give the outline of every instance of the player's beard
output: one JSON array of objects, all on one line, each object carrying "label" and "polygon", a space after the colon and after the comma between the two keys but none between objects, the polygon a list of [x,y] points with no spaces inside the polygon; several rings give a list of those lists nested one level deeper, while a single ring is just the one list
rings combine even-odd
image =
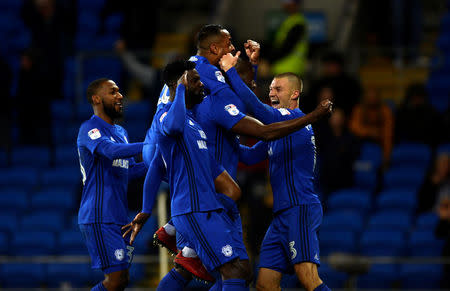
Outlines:
[{"label": "player's beard", "polygon": [[187,101],[188,99],[190,104],[191,103],[193,105],[199,104],[203,101],[204,97],[204,93],[199,93],[189,92],[188,90],[187,95]]},{"label": "player's beard", "polygon": [[123,117],[123,113],[122,110],[117,111],[114,104],[110,105],[111,104],[103,104],[104,111],[106,115],[107,115],[113,120],[119,119]]}]

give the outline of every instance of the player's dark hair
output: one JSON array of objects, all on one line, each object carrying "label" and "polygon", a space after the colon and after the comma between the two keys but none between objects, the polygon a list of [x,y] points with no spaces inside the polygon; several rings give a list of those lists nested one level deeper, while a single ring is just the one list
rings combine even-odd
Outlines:
[{"label": "player's dark hair", "polygon": [[251,63],[247,60],[240,58],[239,57],[235,66],[236,70],[237,71],[239,75],[243,75],[249,73],[247,72],[252,72],[253,74],[253,67]]},{"label": "player's dark hair", "polygon": [[165,84],[169,86],[171,86],[176,85],[176,84],[178,80],[183,74],[186,70],[190,70],[195,69],[196,64],[194,62],[182,60],[176,60],[166,65],[166,66],[163,71],[163,79]]},{"label": "player's dark hair", "polygon": [[295,82],[299,90],[302,90],[303,86],[303,82],[300,77],[296,74],[291,72],[285,72],[287,73],[282,73],[275,76],[274,78],[278,78],[276,79],[283,78],[288,78],[291,82]]},{"label": "player's dark hair", "polygon": [[197,40],[197,48],[207,49],[208,47],[208,42],[212,36],[213,37],[220,36],[221,32],[224,28],[220,25],[216,24],[210,24],[203,26],[198,33],[196,38]]},{"label": "player's dark hair", "polygon": [[98,90],[103,84],[105,82],[111,80],[107,78],[101,78],[91,82],[88,86],[86,93],[86,95],[87,99],[90,104],[93,104],[92,96],[96,94],[97,94]]}]

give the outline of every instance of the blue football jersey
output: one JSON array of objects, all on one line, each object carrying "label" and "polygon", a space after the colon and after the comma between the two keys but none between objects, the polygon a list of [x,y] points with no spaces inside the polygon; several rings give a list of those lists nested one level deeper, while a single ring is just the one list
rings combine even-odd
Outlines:
[{"label": "blue football jersey", "polygon": [[208,94],[203,101],[195,109],[195,113],[196,119],[208,136],[207,142],[209,149],[214,156],[217,162],[223,166],[234,180],[236,176],[239,155],[239,136],[231,132],[230,129],[245,116],[246,110],[244,105],[241,100],[237,97],[232,89],[226,81],[224,76],[218,68],[210,64],[206,58],[201,56],[194,56],[189,59],[196,63],[196,68],[205,87],[205,90]]},{"label": "blue football jersey", "polygon": [[143,160],[148,169],[150,163],[154,156],[156,149],[157,151],[156,128],[156,124],[155,120],[157,115],[162,109],[169,101],[170,95],[168,87],[165,84],[162,89],[158,100],[157,107],[156,111],[154,116],[150,127],[147,131],[144,143],[143,152],[142,151]]},{"label": "blue football jersey", "polygon": [[163,123],[165,118],[170,118],[167,114],[173,103],[165,105],[161,111],[156,115],[156,119],[159,150],[161,153],[167,169],[167,173],[169,184],[171,191],[171,215],[174,216],[194,212],[198,212],[209,211],[223,208],[216,199],[212,166],[211,156],[208,151],[206,134],[195,120],[194,115],[191,110],[187,110],[183,131],[181,134],[169,136],[165,133]]},{"label": "blue football jersey", "polygon": [[81,126],[78,134],[77,143],[78,150],[83,182],[83,189],[81,203],[78,215],[78,224],[99,223],[111,223],[124,224],[128,223],[128,211],[127,194],[129,165],[134,162],[133,158],[112,160],[101,156],[95,153],[96,148],[102,141],[107,140],[117,143],[128,143],[128,138],[126,130],[118,125],[111,125],[94,114],[90,119],[84,122]]},{"label": "blue football jersey", "polygon": [[[276,212],[296,205],[316,203],[321,203],[315,192],[314,185],[316,161],[316,151],[314,133],[310,124],[296,132],[283,138],[274,141],[268,142],[268,152],[269,160],[270,178],[274,199],[273,211]],[[304,116],[304,113],[299,109],[290,110],[290,109],[281,108],[279,109],[273,109],[273,122],[288,120]]]}]

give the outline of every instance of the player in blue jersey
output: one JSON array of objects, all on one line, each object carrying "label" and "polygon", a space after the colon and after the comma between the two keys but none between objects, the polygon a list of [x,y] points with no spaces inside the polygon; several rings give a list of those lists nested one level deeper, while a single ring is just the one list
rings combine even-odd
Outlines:
[{"label": "player in blue jersey", "polygon": [[106,278],[91,290],[106,290],[111,291],[124,290],[128,283],[128,271],[133,255],[133,248],[129,244],[129,240],[122,237],[121,227],[127,223],[127,188],[129,179],[144,176],[146,172],[145,163],[136,163],[133,158],[142,152],[143,143],[128,143],[128,135],[124,128],[115,124],[115,120],[121,117],[123,112],[123,97],[114,81],[107,79],[99,79],[92,82],[87,88],[87,98],[93,109],[94,115],[82,124],[78,133],[77,144],[83,183],[83,192],[78,217],[78,223],[92,260],[92,267],[102,269]]},{"label": "player in blue jersey", "polygon": [[[322,219],[322,208],[314,187],[314,174],[316,163],[316,152],[314,134],[310,125],[284,138],[266,143],[261,141],[251,148],[241,146],[240,160],[248,164],[252,164],[269,158],[270,178],[274,199],[274,218],[268,230],[261,246],[260,262],[260,269],[257,281],[257,290],[280,290],[280,284],[282,273],[295,272],[303,285],[308,291],[329,290],[319,277],[316,266],[320,264],[317,231]],[[271,83],[269,96],[271,100],[272,107],[262,103],[242,81],[233,66],[238,58],[228,54],[221,59],[220,64],[234,88],[247,108],[253,115],[267,124],[295,118],[304,115],[298,106],[299,99],[303,85],[301,79],[293,73],[287,73],[276,76]]]},{"label": "player in blue jersey", "polygon": [[[209,271],[218,270],[222,275],[224,281],[222,290],[248,290],[246,283],[248,274],[241,264],[239,250],[243,248],[242,238],[235,232],[231,231],[232,224],[222,205],[217,199],[215,192],[212,167],[215,163],[213,157],[209,154],[206,142],[207,136],[196,120],[192,110],[194,106],[203,100],[203,85],[198,74],[194,68],[195,64],[191,62],[175,62],[166,66],[165,81],[171,90],[172,104],[168,104],[157,116],[158,142],[160,152],[167,168],[167,174],[171,191],[171,210],[172,220],[178,233],[182,235],[195,250],[205,266]],[[178,82],[178,87],[174,81],[182,75]],[[165,290],[160,284],[159,289]]]}]

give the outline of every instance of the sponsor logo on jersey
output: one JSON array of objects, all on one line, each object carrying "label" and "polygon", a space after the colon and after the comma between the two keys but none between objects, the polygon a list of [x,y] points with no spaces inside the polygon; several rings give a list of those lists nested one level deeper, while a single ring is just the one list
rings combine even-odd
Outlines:
[{"label": "sponsor logo on jersey", "polygon": [[200,135],[203,139],[207,139],[207,137],[204,131],[203,130],[199,130]]},{"label": "sponsor logo on jersey", "polygon": [[223,256],[230,257],[233,255],[233,250],[231,246],[229,245],[224,246],[222,248],[222,253],[225,255]]},{"label": "sponsor logo on jersey", "polygon": [[218,81],[225,83],[225,78],[222,74],[222,72],[218,71],[217,72],[216,70],[215,75]]},{"label": "sponsor logo on jersey", "polygon": [[126,169],[130,168],[129,167],[129,161],[126,159],[117,159],[113,160],[112,166],[114,167],[118,167]]},{"label": "sponsor logo on jersey", "polygon": [[283,108],[279,108],[278,110],[280,111],[282,115],[290,115],[291,114],[287,109]]},{"label": "sponsor logo on jersey", "polygon": [[229,104],[224,107],[227,112],[232,116],[235,116],[239,114],[239,109],[233,104]]},{"label": "sponsor logo on jersey", "polygon": [[164,112],[159,119],[159,120],[161,123],[166,116],[167,114],[167,112]]},{"label": "sponsor logo on jersey", "polygon": [[116,258],[118,261],[122,261],[124,258],[124,250],[122,249],[116,249],[114,254]]},{"label": "sponsor logo on jersey", "polygon": [[207,149],[207,145],[205,141],[203,140],[197,140],[197,142],[199,149]]},{"label": "sponsor logo on jersey", "polygon": [[88,136],[93,140],[95,140],[101,137],[101,135],[100,131],[96,128],[93,129],[88,132]]}]

